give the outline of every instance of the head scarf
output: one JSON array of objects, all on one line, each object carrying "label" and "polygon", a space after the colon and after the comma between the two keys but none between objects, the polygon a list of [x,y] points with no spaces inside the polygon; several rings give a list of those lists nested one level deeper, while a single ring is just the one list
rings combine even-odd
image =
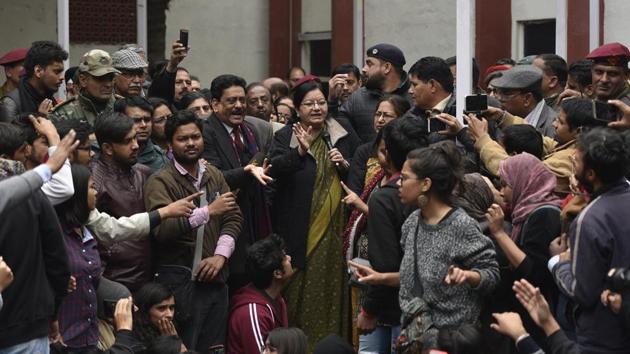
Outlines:
[{"label": "head scarf", "polygon": [[462,208],[471,217],[480,222],[485,220],[485,215],[488,209],[494,203],[494,196],[491,190],[486,183],[481,174],[477,173],[470,173],[465,175],[458,189],[455,194],[455,205]]},{"label": "head scarf", "polygon": [[508,186],[512,188],[512,199],[511,204],[513,228],[511,238],[516,241],[519,238],[522,227],[524,223],[532,212],[539,207],[545,205],[553,205],[560,206],[561,200],[553,193],[556,186],[556,177],[541,161],[531,154],[525,153],[521,153],[505,160],[500,163],[499,174],[502,179]]}]

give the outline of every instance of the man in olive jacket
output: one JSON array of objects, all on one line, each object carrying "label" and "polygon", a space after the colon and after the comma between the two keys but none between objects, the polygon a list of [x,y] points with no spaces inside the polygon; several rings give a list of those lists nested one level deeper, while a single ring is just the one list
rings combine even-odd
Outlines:
[{"label": "man in olive jacket", "polygon": [[[194,283],[191,298],[185,300],[176,298],[177,306],[185,306],[191,309],[189,318],[177,317],[181,336],[187,348],[204,353],[220,351],[224,348],[228,315],[228,292],[225,283],[228,276],[227,262],[235,248],[236,239],[240,232],[243,220],[241,212],[220,171],[210,165],[200,163],[199,158],[203,150],[202,124],[192,112],[180,111],[166,123],[165,132],[174,157],[163,169],[148,180],[144,189],[144,200],[148,211],[155,210],[181,198],[200,191],[206,192],[200,198],[207,198],[209,205],[192,210],[189,217],[165,220],[155,231],[154,255],[157,268],[158,281],[166,272],[193,266]],[[198,265],[193,265],[197,227],[204,227],[203,243],[201,259]],[[186,283],[190,281],[190,274],[185,275],[167,285],[174,286],[182,282]]]}]

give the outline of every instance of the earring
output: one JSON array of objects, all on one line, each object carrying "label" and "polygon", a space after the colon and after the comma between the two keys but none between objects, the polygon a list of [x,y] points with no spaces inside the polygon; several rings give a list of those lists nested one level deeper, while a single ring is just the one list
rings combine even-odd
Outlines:
[{"label": "earring", "polygon": [[421,209],[427,205],[429,200],[425,193],[421,193],[417,198],[417,204],[420,209]]}]

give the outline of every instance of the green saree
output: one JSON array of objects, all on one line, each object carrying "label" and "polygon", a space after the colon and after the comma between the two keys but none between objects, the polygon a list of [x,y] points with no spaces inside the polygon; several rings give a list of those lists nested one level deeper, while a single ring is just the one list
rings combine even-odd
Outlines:
[{"label": "green saree", "polygon": [[288,306],[289,325],[301,328],[308,337],[309,347],[311,352],[317,342],[329,334],[336,333],[345,338],[349,338],[350,322],[350,302],[346,268],[343,256],[342,233],[346,222],[344,208],[341,202],[342,190],[339,177],[332,162],[328,158],[324,141],[319,137],[311,144],[310,152],[317,161],[317,168],[311,207],[311,211],[307,243],[306,264],[304,269],[297,269],[289,283],[285,295]]}]

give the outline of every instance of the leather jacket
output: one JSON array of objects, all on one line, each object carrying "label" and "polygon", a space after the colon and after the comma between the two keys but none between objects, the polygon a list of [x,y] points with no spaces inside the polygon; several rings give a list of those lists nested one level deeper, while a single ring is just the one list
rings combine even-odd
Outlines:
[{"label": "leather jacket", "polygon": [[[143,186],[149,175],[149,169],[145,166],[137,164],[129,168],[123,168],[114,162],[106,161],[101,157],[92,165],[92,176],[98,193],[96,205],[98,210],[115,217],[130,216],[137,213],[145,212],[143,197]],[[133,292],[151,279],[151,246],[149,237],[143,237],[138,239],[115,242],[107,245],[99,244],[99,250],[104,270],[103,276],[108,279],[119,282],[126,286]]]}]

